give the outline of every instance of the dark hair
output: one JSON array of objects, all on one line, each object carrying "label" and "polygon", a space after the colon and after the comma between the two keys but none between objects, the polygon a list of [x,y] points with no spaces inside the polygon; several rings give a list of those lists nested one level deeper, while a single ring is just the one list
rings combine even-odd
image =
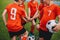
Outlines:
[{"label": "dark hair", "polygon": [[22,0],[25,1],[27,0]]},{"label": "dark hair", "polygon": [[[14,0],[17,2],[18,2],[18,0]],[[27,0],[22,0],[25,1]]]},{"label": "dark hair", "polygon": [[14,0],[17,2],[18,2],[18,0]]}]

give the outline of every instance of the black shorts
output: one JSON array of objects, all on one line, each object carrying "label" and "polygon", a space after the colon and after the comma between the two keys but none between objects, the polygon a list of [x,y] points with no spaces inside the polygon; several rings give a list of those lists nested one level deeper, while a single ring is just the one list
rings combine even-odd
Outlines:
[{"label": "black shorts", "polygon": [[35,23],[37,19],[34,19]]},{"label": "black shorts", "polygon": [[48,32],[40,30],[39,33],[39,38],[44,38],[44,40],[50,40],[52,36],[52,33],[51,33],[47,31]]},{"label": "black shorts", "polygon": [[17,32],[9,32],[10,37],[12,38],[14,36],[18,36],[25,33],[26,31],[24,28],[23,29]]},{"label": "black shorts", "polygon": [[21,26],[23,26],[27,23],[25,22],[21,24],[23,25]]}]

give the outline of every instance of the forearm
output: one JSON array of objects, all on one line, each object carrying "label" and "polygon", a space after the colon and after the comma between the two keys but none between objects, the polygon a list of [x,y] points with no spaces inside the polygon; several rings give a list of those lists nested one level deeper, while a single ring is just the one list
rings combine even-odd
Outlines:
[{"label": "forearm", "polygon": [[2,17],[3,15],[3,20],[6,26],[7,23],[6,18],[3,14]]},{"label": "forearm", "polygon": [[26,23],[27,22],[29,21],[27,19],[23,17],[23,19]]},{"label": "forearm", "polygon": [[37,16],[33,16],[32,20],[38,18],[39,16],[39,14],[35,15]]},{"label": "forearm", "polygon": [[37,18],[39,14],[38,13],[38,8],[36,8],[36,11],[32,19],[33,19]]},{"label": "forearm", "polygon": [[25,11],[25,16],[26,14],[25,18],[27,19],[28,17],[27,13]]},{"label": "forearm", "polygon": [[28,16],[30,19],[30,12],[31,14],[30,8],[28,8]]},{"label": "forearm", "polygon": [[38,10],[37,10],[33,17],[36,17],[34,16],[38,15]]},{"label": "forearm", "polygon": [[2,15],[4,23],[5,23],[5,26],[7,24],[6,17],[7,10],[5,9]]}]

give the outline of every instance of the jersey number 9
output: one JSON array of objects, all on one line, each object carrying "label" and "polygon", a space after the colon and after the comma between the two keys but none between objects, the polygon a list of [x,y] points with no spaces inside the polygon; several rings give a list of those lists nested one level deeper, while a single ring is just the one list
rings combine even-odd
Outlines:
[{"label": "jersey number 9", "polygon": [[15,20],[16,19],[16,15],[17,9],[16,8],[12,8],[11,11],[11,17],[10,15],[11,20]]}]

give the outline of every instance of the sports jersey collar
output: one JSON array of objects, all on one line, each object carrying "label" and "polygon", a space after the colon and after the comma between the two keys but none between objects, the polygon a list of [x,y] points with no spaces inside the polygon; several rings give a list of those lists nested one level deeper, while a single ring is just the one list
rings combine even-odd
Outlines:
[{"label": "sports jersey collar", "polygon": [[24,3],[20,5],[21,6],[25,5],[24,4]]}]

